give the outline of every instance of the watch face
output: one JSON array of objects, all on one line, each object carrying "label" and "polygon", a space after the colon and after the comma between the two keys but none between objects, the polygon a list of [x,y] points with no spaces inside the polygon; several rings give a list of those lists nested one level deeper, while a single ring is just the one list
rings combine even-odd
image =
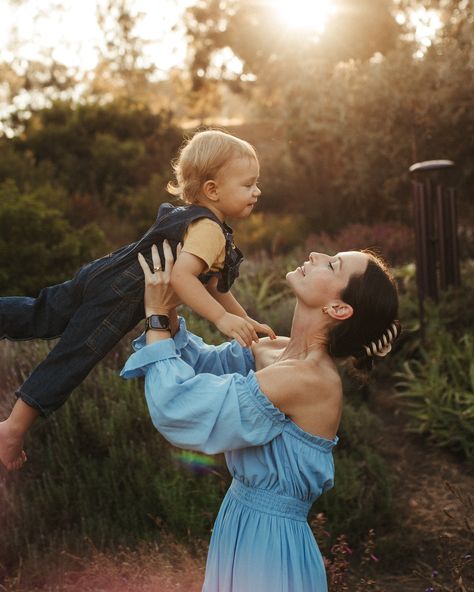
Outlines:
[{"label": "watch face", "polygon": [[148,320],[148,324],[149,328],[154,329],[168,329],[169,327],[169,318],[165,315],[152,315],[146,320]]}]

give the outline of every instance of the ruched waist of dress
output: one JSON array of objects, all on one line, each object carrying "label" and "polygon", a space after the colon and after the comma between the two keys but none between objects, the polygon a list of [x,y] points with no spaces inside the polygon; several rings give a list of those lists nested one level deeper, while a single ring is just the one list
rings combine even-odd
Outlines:
[{"label": "ruched waist of dress", "polygon": [[237,479],[233,479],[229,491],[230,494],[243,504],[255,510],[274,515],[300,521],[306,521],[312,502],[308,501],[304,501],[294,497],[284,495],[268,490],[251,487],[246,485]]}]

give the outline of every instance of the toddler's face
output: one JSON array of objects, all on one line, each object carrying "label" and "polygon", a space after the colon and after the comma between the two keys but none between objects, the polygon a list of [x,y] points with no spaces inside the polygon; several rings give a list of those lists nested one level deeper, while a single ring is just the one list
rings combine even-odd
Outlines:
[{"label": "toddler's face", "polygon": [[218,173],[215,178],[217,199],[214,204],[217,209],[226,217],[235,218],[243,218],[249,216],[253,209],[261,193],[257,184],[259,175],[259,164],[255,159],[244,157],[231,159]]}]

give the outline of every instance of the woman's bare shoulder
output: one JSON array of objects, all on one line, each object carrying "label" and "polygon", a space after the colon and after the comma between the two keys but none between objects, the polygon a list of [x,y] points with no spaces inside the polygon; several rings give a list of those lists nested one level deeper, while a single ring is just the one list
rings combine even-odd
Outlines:
[{"label": "woman's bare shoulder", "polygon": [[310,433],[332,438],[336,432],[339,424],[342,407],[342,387],[341,380],[337,372],[327,364],[317,365],[307,360],[282,360],[267,366],[257,372],[257,378],[264,393],[279,409],[289,417],[300,427]]},{"label": "woman's bare shoulder", "polygon": [[289,337],[278,336],[277,338],[272,340],[267,337],[260,339],[258,343],[253,343],[251,348],[253,353],[257,370],[268,366],[274,364],[289,342]]}]

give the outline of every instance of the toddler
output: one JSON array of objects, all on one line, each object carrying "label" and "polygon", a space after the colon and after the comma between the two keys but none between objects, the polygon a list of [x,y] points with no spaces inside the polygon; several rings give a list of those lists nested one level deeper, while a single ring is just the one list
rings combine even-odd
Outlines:
[{"label": "toddler", "polygon": [[[247,346],[258,339],[256,331],[275,337],[271,328],[250,318],[229,291],[238,273],[243,253],[234,245],[232,230],[224,221],[228,218],[244,218],[250,215],[261,193],[258,187],[259,165],[255,150],[248,142],[218,130],[207,130],[196,134],[186,143],[174,165],[176,184],[168,183],[168,191],[181,198],[184,205],[176,206],[166,203],[160,206],[156,221],[140,240],[83,266],[72,279],[61,284],[42,289],[37,298],[19,297],[0,298],[0,336],[15,340],[61,337],[48,355],[33,371],[16,393],[18,398],[8,419],[0,423],[0,461],[9,469],[19,468],[27,458],[22,450],[24,436],[39,415],[47,416],[63,404],[73,389],[81,383],[95,365],[111,350],[113,346],[145,316],[143,300],[144,284],[137,253],[149,255],[151,246],[156,243],[164,267],[163,240],[167,239],[176,255],[177,244],[183,245],[172,271],[171,283],[180,300],[216,326],[221,332]],[[162,315],[153,315],[146,320],[145,329],[168,329],[169,319]]]}]

